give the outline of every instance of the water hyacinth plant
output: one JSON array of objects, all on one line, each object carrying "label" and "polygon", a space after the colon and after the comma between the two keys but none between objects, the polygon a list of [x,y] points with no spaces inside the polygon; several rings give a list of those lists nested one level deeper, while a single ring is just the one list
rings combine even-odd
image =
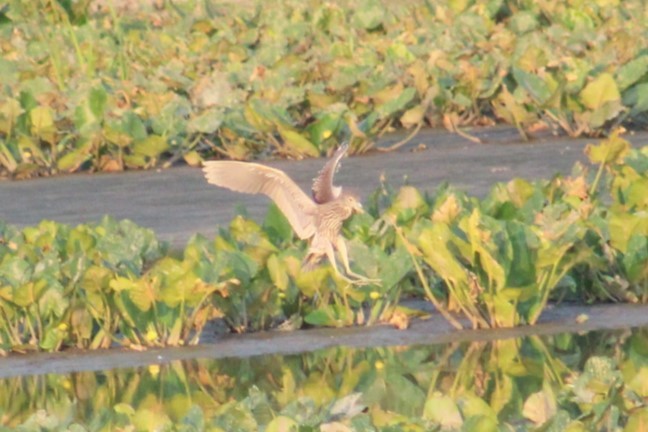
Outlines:
[{"label": "water hyacinth plant", "polygon": [[140,2],[121,9],[111,1],[103,9],[92,6],[103,2],[35,1],[8,0],[0,13],[0,80],[4,97],[0,100],[0,176],[18,178],[86,170],[109,171],[167,166],[181,159],[194,166],[214,154],[240,160],[273,154],[296,158],[322,155],[344,135],[353,137],[353,151],[362,152],[373,146],[374,138],[396,128],[408,130],[411,138],[422,126],[441,126],[471,138],[466,128],[498,122],[514,125],[525,138],[538,129],[549,128],[571,135],[603,135],[621,123],[644,126],[648,109],[648,27],[643,0],[601,1],[590,4],[496,0],[443,3],[354,0],[334,2],[283,0],[273,9],[256,2]]},{"label": "water hyacinth plant", "polygon": [[535,323],[550,300],[645,302],[648,298],[648,214],[648,146],[637,150],[615,132],[611,137],[585,149],[594,169],[576,163],[572,175],[533,182],[517,179],[496,186],[481,201],[444,186],[431,196],[405,185],[397,191],[383,183],[367,202],[367,212],[351,218],[342,231],[348,240],[353,269],[381,282],[358,287],[337,276],[327,263],[309,272],[300,267],[307,245],[294,237],[288,222],[277,208],[271,206],[263,225],[239,215],[213,239],[195,236],[182,251],[168,251],[151,231],[127,222],[106,218],[98,223],[73,227],[48,221],[21,230],[2,224],[0,232],[0,346],[2,350],[55,350],[69,346],[96,348],[118,344],[135,347],[197,343],[206,324],[220,318],[235,333],[280,327],[369,325],[388,321],[404,329],[411,312],[398,305],[403,298],[426,298],[454,327],[505,327]]}]

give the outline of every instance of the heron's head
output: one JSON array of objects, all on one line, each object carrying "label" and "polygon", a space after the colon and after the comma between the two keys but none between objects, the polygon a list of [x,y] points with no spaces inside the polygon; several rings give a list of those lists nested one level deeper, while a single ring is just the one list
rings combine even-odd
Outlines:
[{"label": "heron's head", "polygon": [[344,194],[342,198],[345,206],[347,208],[353,213],[364,213],[362,205],[358,198],[352,194]]}]

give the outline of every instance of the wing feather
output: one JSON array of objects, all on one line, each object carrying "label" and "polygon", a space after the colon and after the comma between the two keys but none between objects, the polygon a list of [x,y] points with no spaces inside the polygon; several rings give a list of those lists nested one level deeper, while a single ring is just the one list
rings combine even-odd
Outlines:
[{"label": "wing feather", "polygon": [[255,194],[261,193],[271,198],[286,217],[300,239],[307,239],[315,233],[315,221],[316,205],[290,177],[282,171],[255,163],[232,161],[209,161],[203,163],[203,171],[208,183],[242,193]]},{"label": "wing feather", "polygon": [[340,160],[346,153],[348,149],[348,143],[345,143],[338,148],[330,160],[326,163],[313,182],[312,189],[312,196],[316,203],[320,204],[332,201],[340,196],[342,189],[343,188],[333,185],[333,178],[339,167]]}]

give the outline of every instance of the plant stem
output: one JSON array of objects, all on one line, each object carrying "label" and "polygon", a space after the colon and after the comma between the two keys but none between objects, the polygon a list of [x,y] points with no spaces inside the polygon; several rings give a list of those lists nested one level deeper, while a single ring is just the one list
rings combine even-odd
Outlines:
[{"label": "plant stem", "polygon": [[463,329],[463,327],[445,308],[434,296],[415,256],[411,253],[410,248],[414,247],[403,235],[399,227],[394,226],[396,233],[406,246],[406,250],[412,261],[427,297],[441,314],[451,325],[457,329]]},{"label": "plant stem", "polygon": [[589,193],[590,196],[594,195],[595,192],[598,188],[598,184],[600,180],[603,170],[605,167],[605,163],[601,163],[598,170],[594,180],[592,183]]}]

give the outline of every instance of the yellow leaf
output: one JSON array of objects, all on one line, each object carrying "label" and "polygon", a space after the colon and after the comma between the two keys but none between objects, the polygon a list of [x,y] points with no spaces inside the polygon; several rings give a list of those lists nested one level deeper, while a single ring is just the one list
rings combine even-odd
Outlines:
[{"label": "yellow leaf", "polygon": [[274,284],[279,290],[284,291],[288,288],[289,279],[285,263],[278,258],[276,254],[271,254],[268,259],[266,265],[271,279]]},{"label": "yellow leaf", "polygon": [[606,103],[614,101],[619,101],[621,97],[616,83],[612,75],[608,73],[603,73],[585,86],[580,95],[581,100],[586,107],[592,110],[596,110]]},{"label": "yellow leaf", "polygon": [[630,143],[619,136],[618,131],[614,131],[610,137],[600,142],[598,145],[588,144],[585,149],[585,153],[593,164],[603,164],[614,163],[618,164],[622,162],[630,151],[631,147]]},{"label": "yellow leaf", "polygon": [[440,223],[450,224],[452,220],[454,220],[461,210],[461,207],[455,195],[451,193],[444,201],[434,212],[431,219],[435,222]]},{"label": "yellow leaf", "polygon": [[319,156],[319,152],[316,146],[298,132],[291,129],[279,126],[278,130],[284,141],[286,147],[291,154],[295,156],[306,156],[315,157]]},{"label": "yellow leaf", "polygon": [[529,419],[537,425],[541,425],[543,424],[555,415],[557,410],[555,398],[552,391],[548,388],[544,390],[530,395],[528,399],[525,401],[523,409],[523,416]]},{"label": "yellow leaf", "polygon": [[32,133],[37,133],[53,125],[54,124],[53,117],[53,112],[51,108],[46,106],[40,106],[33,109],[30,113],[30,117],[32,128]]},{"label": "yellow leaf", "polygon": [[290,432],[298,430],[298,424],[292,419],[288,417],[284,416],[278,416],[271,421],[266,428],[266,432]]},{"label": "yellow leaf", "polygon": [[426,108],[427,104],[422,103],[408,110],[401,116],[400,121],[404,128],[409,128],[418,125],[423,119],[426,112]]},{"label": "yellow leaf", "polygon": [[132,422],[136,429],[137,430],[159,430],[170,429],[171,421],[167,414],[158,410],[153,411],[152,409],[142,408],[136,411],[132,418]]},{"label": "yellow leaf", "polygon": [[15,123],[18,116],[24,112],[18,100],[14,99],[7,99],[6,101],[0,104],[0,132],[7,134],[9,134]]},{"label": "yellow leaf", "polygon": [[395,99],[404,91],[404,87],[402,83],[399,82],[390,87],[387,87],[373,94],[372,97],[376,105],[380,105],[386,103]]},{"label": "yellow leaf", "polygon": [[434,421],[440,424],[443,429],[459,429],[463,423],[462,417],[456,402],[451,398],[438,392],[435,392],[426,400],[423,412],[423,418]]},{"label": "yellow leaf", "polygon": [[31,129],[31,133],[50,143],[54,143],[56,136],[56,129],[54,125],[54,112],[50,107],[44,106],[35,107],[30,113]]},{"label": "yellow leaf", "polygon": [[183,157],[185,161],[189,166],[196,167],[201,166],[203,159],[201,155],[197,152],[193,150],[183,155]]}]

